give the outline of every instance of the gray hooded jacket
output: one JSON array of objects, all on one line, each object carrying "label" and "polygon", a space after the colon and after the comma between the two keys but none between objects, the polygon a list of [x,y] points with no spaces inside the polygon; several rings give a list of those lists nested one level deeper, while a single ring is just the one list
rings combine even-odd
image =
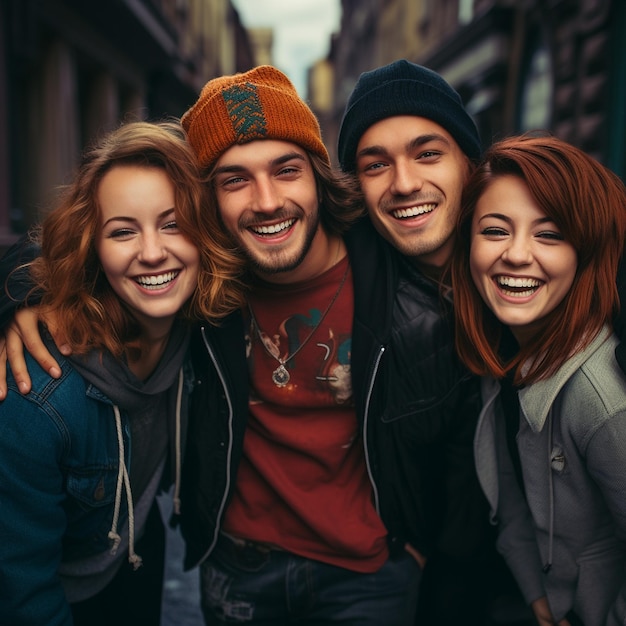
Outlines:
[{"label": "gray hooded jacket", "polygon": [[520,427],[517,439],[525,489],[525,498],[519,487],[508,450],[498,382],[490,379],[483,381],[484,407],[478,422],[474,445],[477,470],[482,488],[490,503],[492,522],[499,525],[498,549],[506,560],[528,603],[547,595],[554,618],[560,621],[571,609],[588,626],[613,626],[626,624],[626,424],[626,379],[615,358],[616,338],[606,330],[584,350],[576,354],[552,377],[520,390]]}]

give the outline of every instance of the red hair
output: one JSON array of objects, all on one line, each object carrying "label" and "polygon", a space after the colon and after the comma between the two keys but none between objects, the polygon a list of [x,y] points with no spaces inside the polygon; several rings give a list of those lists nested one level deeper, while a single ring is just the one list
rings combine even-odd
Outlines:
[{"label": "red hair", "polygon": [[[503,140],[493,145],[486,153],[465,187],[457,223],[458,248],[451,267],[456,325],[456,343],[459,356],[475,374],[502,377],[512,370],[516,384],[528,384],[554,374],[574,352],[585,348],[606,324],[610,324],[619,306],[616,282],[617,266],[623,250],[626,227],[626,188],[616,175],[579,149],[554,137],[524,135]],[[504,361],[499,353],[503,326],[483,302],[471,278],[469,263],[472,218],[478,200],[494,180],[505,175],[517,176],[526,183],[535,202],[558,226],[565,240],[575,248],[577,255],[577,270],[572,287],[562,302],[546,317],[543,329],[509,361]]]}]

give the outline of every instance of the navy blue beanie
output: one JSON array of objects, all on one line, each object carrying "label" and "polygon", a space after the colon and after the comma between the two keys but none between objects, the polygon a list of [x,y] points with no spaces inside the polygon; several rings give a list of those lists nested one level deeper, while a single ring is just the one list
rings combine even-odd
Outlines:
[{"label": "navy blue beanie", "polygon": [[458,93],[438,74],[431,70],[403,59],[362,74],[358,80],[346,106],[340,130],[338,144],[338,157],[342,170],[352,173],[355,169],[355,159],[358,142],[365,131],[376,122],[389,117],[403,115],[419,116],[432,120],[449,132],[464,153],[471,159],[478,159],[482,153],[481,143],[475,123],[465,109]]}]

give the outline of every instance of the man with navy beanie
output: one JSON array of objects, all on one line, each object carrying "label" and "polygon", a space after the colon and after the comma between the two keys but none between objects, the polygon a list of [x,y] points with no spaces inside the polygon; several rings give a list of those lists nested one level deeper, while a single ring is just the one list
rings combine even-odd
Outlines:
[{"label": "man with navy beanie", "polygon": [[475,124],[465,109],[458,93],[436,72],[403,59],[362,74],[349,98],[341,126],[338,151],[341,168],[345,171],[354,171],[357,145],[364,132],[375,122],[389,117],[403,115],[424,117],[437,123],[451,134],[463,152],[472,160],[479,158],[481,153],[481,144]]},{"label": "man with navy beanie", "polygon": [[[479,134],[458,93],[437,72],[405,60],[399,60],[361,75],[348,99],[338,138],[338,157],[342,170],[358,177],[371,223],[397,252],[398,285],[394,311],[394,325],[412,330],[405,335],[419,338],[409,352],[401,346],[388,345],[386,359],[398,359],[404,353],[408,385],[406,411],[376,424],[380,471],[396,489],[395,509],[387,512],[405,531],[406,547],[425,568],[420,593],[420,604],[416,625],[490,624],[488,613],[496,568],[502,566],[494,548],[494,536],[488,524],[487,507],[473,468],[472,438],[480,406],[477,378],[466,372],[456,356],[450,313],[451,302],[440,296],[447,292],[444,272],[454,250],[455,222],[460,209],[462,189],[482,151]],[[440,510],[424,512],[421,518],[412,515],[411,501],[426,487],[415,480],[427,449],[443,454],[440,483],[427,487],[438,494]],[[447,393],[443,409],[440,404],[437,420],[454,420],[459,429],[457,441],[429,441],[422,429],[426,419]],[[434,542],[416,545],[414,530],[427,521]]]},{"label": "man with navy beanie", "polygon": [[431,70],[405,60],[399,60],[390,64],[362,74],[348,100],[339,134],[338,153],[341,169],[358,176],[372,222],[383,237],[418,266],[423,273],[437,280],[450,258],[455,220],[460,206],[462,188],[481,152],[481,143],[476,126],[464,107],[459,94],[440,76]]}]

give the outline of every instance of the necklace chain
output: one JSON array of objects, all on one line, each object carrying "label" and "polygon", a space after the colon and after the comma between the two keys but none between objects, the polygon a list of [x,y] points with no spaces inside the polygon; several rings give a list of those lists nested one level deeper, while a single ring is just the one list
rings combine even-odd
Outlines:
[{"label": "necklace chain", "polygon": [[285,366],[308,342],[320,326],[340,294],[346,280],[350,266],[348,261],[347,266],[337,290],[317,323],[296,350],[285,359],[275,355],[270,351],[263,339],[262,333],[252,308],[248,301],[248,308],[250,313],[252,325],[256,330],[256,334],[266,352],[280,364],[272,373],[272,380],[277,387],[284,387],[290,382],[290,376],[289,372]]}]

